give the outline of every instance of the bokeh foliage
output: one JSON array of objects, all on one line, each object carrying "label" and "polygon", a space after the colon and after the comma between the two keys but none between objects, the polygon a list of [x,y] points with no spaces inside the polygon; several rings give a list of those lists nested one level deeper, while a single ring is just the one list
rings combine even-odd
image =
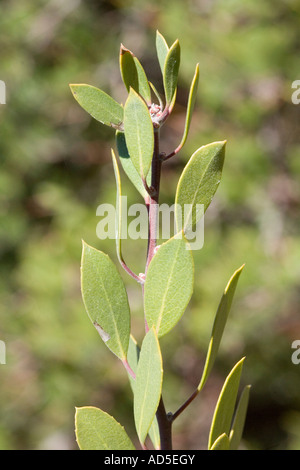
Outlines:
[{"label": "bokeh foliage", "polygon": [[[180,141],[184,125],[188,88],[198,61],[200,69],[199,92],[188,141],[181,153],[165,163],[161,191],[162,202],[173,203],[177,180],[190,155],[200,146],[214,141],[227,140],[227,152],[221,185],[205,217],[205,241],[203,249],[195,253],[195,291],[187,311],[173,333],[162,340],[166,382],[164,394],[167,408],[174,411],[195,387],[201,374],[213,319],[223,289],[232,272],[245,263],[213,376],[204,395],[175,426],[179,448],[201,448],[206,446],[207,431],[218,393],[234,359],[246,355],[243,375],[245,382],[253,384],[245,433],[245,446],[251,448],[300,449],[300,367],[291,362],[291,341],[300,338],[299,302],[300,298],[299,189],[300,165],[299,119],[300,107],[291,102],[291,83],[299,78],[299,4],[296,0],[255,2],[197,0],[85,1],[75,0],[57,1],[10,0],[1,2],[0,30],[1,76],[7,87],[7,105],[0,105],[0,222],[0,298],[1,306],[0,339],[5,341],[7,350],[6,365],[1,365],[0,449],[76,448],[73,423],[75,407],[89,404],[104,409],[133,431],[131,392],[121,365],[107,352],[86,316],[80,293],[79,271],[82,239],[115,257],[115,240],[98,240],[96,208],[100,203],[115,203],[115,185],[110,152],[115,133],[93,120],[74,102],[68,84],[85,82],[103,89],[123,103],[126,95],[118,67],[119,46],[121,42],[138,56],[152,82],[162,89],[159,66],[155,57],[155,32],[158,28],[171,43],[179,37],[182,53],[177,104],[162,133],[162,150],[171,151]],[[145,248],[143,241],[126,241],[123,248],[128,264],[137,272],[144,268]],[[140,290],[123,272],[138,337],[142,327]],[[124,192],[129,194],[129,202],[136,202],[138,194],[122,174]]]}]

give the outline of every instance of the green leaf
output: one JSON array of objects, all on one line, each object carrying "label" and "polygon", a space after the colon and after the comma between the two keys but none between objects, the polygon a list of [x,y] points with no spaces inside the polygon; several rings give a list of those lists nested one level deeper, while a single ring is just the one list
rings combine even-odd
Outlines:
[{"label": "green leaf", "polygon": [[231,307],[237,284],[241,273],[245,265],[243,265],[237,270],[236,270],[228,282],[218,307],[213,326],[205,364],[203,372],[198,388],[199,392],[202,389],[211,371],[218,353],[219,348],[222,337],[228,317]]},{"label": "green leaf", "polygon": [[146,319],[149,327],[154,326],[159,337],[163,336],[175,326],[183,314],[191,297],[193,291],[194,273],[194,267],[193,258],[187,242],[182,232],[161,245],[151,261],[149,265],[144,286],[144,306]]},{"label": "green leaf", "polygon": [[90,406],[84,407],[76,408],[75,421],[75,426],[76,438],[78,445],[81,450],[136,450],[123,427],[110,415],[98,408]]},{"label": "green leaf", "polygon": [[237,450],[239,446],[241,441],[245,423],[248,405],[249,399],[250,390],[251,386],[247,385],[244,389],[241,395],[235,415],[231,431],[229,436],[230,444],[230,450]]},{"label": "green leaf", "polygon": [[151,441],[154,447],[154,449],[159,450],[160,448],[160,435],[158,423],[156,416],[155,416],[153,420],[150,428],[148,433]]},{"label": "green leaf", "polygon": [[[140,353],[140,349],[135,338],[131,335],[130,334],[129,348],[128,346],[127,360],[129,365],[134,373],[136,374],[139,360]],[[136,382],[135,380],[129,372],[128,376],[131,388],[134,394],[135,381]]]},{"label": "green leaf", "polygon": [[138,79],[136,67],[134,60],[133,55],[129,49],[125,48],[121,43],[120,54],[120,70],[122,79],[125,85],[128,93],[131,87],[138,92]]},{"label": "green leaf", "polygon": [[194,108],[196,97],[199,79],[199,63],[198,65],[197,63],[195,72],[190,88],[188,101],[187,108],[185,126],[184,133],[181,142],[179,146],[181,148],[183,147],[186,141],[188,134],[190,126],[192,115]]},{"label": "green leaf", "polygon": [[133,164],[141,178],[145,181],[150,168],[153,156],[154,144],[154,132],[151,117],[147,106],[144,100],[131,88],[124,110],[124,129],[127,148]]},{"label": "green leaf", "polygon": [[[182,173],[177,186],[175,201],[177,210],[175,211],[177,227],[186,231],[189,227],[194,227],[197,223],[210,204],[213,197],[220,183],[224,160],[225,152],[225,147],[226,141],[222,142],[215,142],[201,147],[191,156]],[[199,210],[200,205],[202,205],[203,210]],[[188,207],[190,210],[183,210]]]},{"label": "green leaf", "polygon": [[[128,177],[135,187],[137,189],[144,199],[148,196],[148,194],[143,184],[142,180],[133,163],[128,152],[124,133],[117,130],[116,135],[116,142],[119,156],[122,167],[124,171]],[[151,177],[151,168],[146,178],[148,185],[150,185]]]},{"label": "green leaf", "polygon": [[179,71],[180,61],[180,45],[178,40],[176,40],[169,50],[165,59],[163,75],[163,79],[166,101],[167,105],[171,104],[175,93],[177,88],[178,75]]},{"label": "green leaf", "polygon": [[[136,374],[140,353],[140,349],[134,337],[131,334],[129,345],[127,359],[130,366],[134,373]],[[149,436],[153,444],[155,449],[160,449],[160,435],[157,420],[155,416],[149,430]],[[129,373],[128,374],[130,384],[134,394],[135,381]]]},{"label": "green leaf", "polygon": [[229,434],[238,391],[243,364],[245,358],[242,358],[233,368],[227,377],[223,386],[215,409],[210,431],[208,447],[210,449],[219,436],[224,433],[228,436]]},{"label": "green leaf", "polygon": [[159,344],[155,330],[151,328],[145,336],[142,345],[136,375],[136,382],[134,388],[134,416],[136,429],[140,441],[143,445],[150,428],[152,423],[160,400],[161,394],[163,375],[162,359]]},{"label": "green leaf", "polygon": [[118,357],[123,361],[126,357],[128,348],[130,333],[130,313],[127,295],[123,281],[115,266],[108,256],[83,242],[81,274],[81,286],[83,299],[88,316],[108,348]]},{"label": "green leaf", "polygon": [[162,111],[163,109],[163,105],[164,107],[162,99],[158,91],[154,85],[152,84],[154,83],[149,82],[150,87],[152,90],[158,101],[159,105],[161,108]]},{"label": "green leaf", "polygon": [[156,47],[157,55],[160,66],[162,73],[164,73],[165,60],[169,51],[169,48],[167,43],[165,39],[159,31],[157,29],[156,34]]},{"label": "green leaf", "polygon": [[209,450],[229,450],[229,446],[230,444],[228,436],[224,433],[218,437]]},{"label": "green leaf", "polygon": [[151,91],[147,77],[145,72],[141,64],[131,51],[127,49],[121,44],[120,57],[120,65],[121,75],[128,92],[129,92],[131,87],[132,88],[145,99],[146,102],[149,106],[151,103]]},{"label": "green leaf", "polygon": [[121,236],[122,226],[122,208],[121,204],[122,198],[121,200],[122,195],[121,188],[121,181],[119,169],[116,157],[113,150],[111,150],[112,156],[113,165],[115,176],[117,192],[116,199],[116,251],[118,259],[121,264],[124,262],[122,254]]},{"label": "green leaf", "polygon": [[84,84],[71,84],[70,87],[74,97],[83,109],[89,113],[94,118],[104,124],[118,129],[122,124],[123,120],[123,107],[107,94],[96,87]]}]

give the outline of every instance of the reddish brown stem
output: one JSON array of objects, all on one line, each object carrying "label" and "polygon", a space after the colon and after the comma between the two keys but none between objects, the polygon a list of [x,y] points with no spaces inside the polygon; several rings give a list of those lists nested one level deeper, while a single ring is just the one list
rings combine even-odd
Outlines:
[{"label": "reddish brown stem", "polygon": [[199,391],[197,388],[191,395],[183,404],[172,416],[171,418],[172,422],[182,413],[195,398],[198,395]]},{"label": "reddish brown stem", "polygon": [[[148,210],[149,222],[148,245],[147,257],[145,275],[149,265],[154,255],[157,241],[157,233],[158,211],[159,195],[161,174],[162,160],[160,157],[159,142],[159,129],[154,129],[154,150],[152,164],[151,184],[152,192],[149,196],[149,201],[147,205]],[[158,424],[160,436],[161,450],[172,450],[172,421],[166,412],[162,396],[161,396],[158,408],[157,409],[156,416]],[[147,331],[147,325],[145,321],[146,329]]]},{"label": "reddish brown stem", "polygon": [[158,209],[159,195],[160,185],[161,171],[162,161],[160,157],[159,146],[159,131],[157,128],[154,132],[154,150],[152,163],[151,186],[152,190],[153,188],[152,194],[150,194],[148,209],[149,219],[148,248],[146,267],[146,271],[154,255],[156,246],[157,236],[157,227]]}]

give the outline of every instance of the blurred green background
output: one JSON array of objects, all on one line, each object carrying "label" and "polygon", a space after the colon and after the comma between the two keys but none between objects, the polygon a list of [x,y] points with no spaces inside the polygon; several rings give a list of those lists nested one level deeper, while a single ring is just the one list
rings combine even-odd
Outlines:
[{"label": "blurred green background", "polygon": [[[84,311],[80,291],[81,239],[116,259],[114,240],[99,240],[96,235],[98,204],[115,202],[115,187],[110,151],[114,143],[114,132],[92,120],[74,101],[68,83],[87,83],[100,87],[124,103],[126,95],[119,73],[118,56],[121,42],[139,57],[150,79],[161,89],[161,79],[155,53],[155,32],[158,28],[171,45],[177,37],[180,41],[182,53],[177,105],[162,133],[162,150],[171,151],[179,143],[183,129],[188,91],[196,63],[200,63],[200,85],[189,138],[182,152],[165,164],[162,181],[161,202],[172,203],[178,178],[190,155],[200,146],[214,141],[227,139],[227,153],[222,182],[205,218],[205,242],[202,250],[195,252],[195,293],[182,320],[161,342],[165,370],[164,397],[167,410],[175,411],[194,389],[200,378],[215,312],[223,290],[233,271],[245,263],[218,359],[205,390],[174,425],[174,448],[179,449],[206,449],[209,425],[220,388],[230,368],[246,354],[242,384],[253,384],[243,443],[243,449],[300,449],[300,366],[292,363],[292,342],[300,337],[300,244],[299,217],[300,195],[300,150],[299,127],[300,107],[291,102],[292,82],[300,78],[300,4],[298,0],[275,1],[159,0],[122,1],[68,0],[1,0],[0,5],[0,79],[6,83],[7,103],[0,106],[0,257],[0,339],[6,343],[6,365],[0,365],[0,449],[77,449],[74,433],[74,406],[95,405],[114,415],[135,440],[131,393],[126,374],[120,363],[104,346]],[[133,328],[138,339],[143,331],[141,290],[124,272],[133,318]],[[145,242],[125,242],[125,258],[134,270],[142,272],[145,259]],[[132,202],[141,202],[137,193],[122,173],[124,190]]]}]

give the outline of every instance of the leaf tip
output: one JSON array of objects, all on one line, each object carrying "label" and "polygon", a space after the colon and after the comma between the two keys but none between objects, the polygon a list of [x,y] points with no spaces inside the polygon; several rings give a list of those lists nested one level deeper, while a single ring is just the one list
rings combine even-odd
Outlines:
[{"label": "leaf tip", "polygon": [[120,54],[121,56],[127,53],[131,54],[131,56],[133,56],[135,55],[131,52],[133,51],[131,51],[122,44],[124,43],[121,43],[120,46]]},{"label": "leaf tip", "polygon": [[76,97],[77,92],[76,91],[76,90],[78,86],[78,84],[69,84],[69,87],[74,97]]},{"label": "leaf tip", "polygon": [[245,266],[245,263],[243,263],[236,271],[235,273],[241,273],[243,270]]},{"label": "leaf tip", "polygon": [[242,266],[235,271],[228,282],[224,292],[227,293],[230,286],[232,282],[236,277],[237,281],[239,277],[244,268],[245,264],[245,262]]},{"label": "leaf tip", "polygon": [[129,49],[125,48],[125,47],[121,42],[120,47],[120,55],[122,55]]},{"label": "leaf tip", "polygon": [[82,238],[81,243],[82,241],[82,247],[83,249],[89,246],[88,245]]},{"label": "leaf tip", "polygon": [[240,364],[242,366],[244,363],[246,359],[246,356],[243,356],[238,362],[236,365],[237,368]]}]

